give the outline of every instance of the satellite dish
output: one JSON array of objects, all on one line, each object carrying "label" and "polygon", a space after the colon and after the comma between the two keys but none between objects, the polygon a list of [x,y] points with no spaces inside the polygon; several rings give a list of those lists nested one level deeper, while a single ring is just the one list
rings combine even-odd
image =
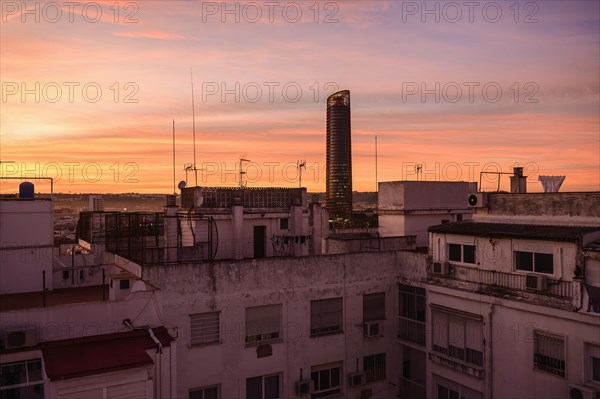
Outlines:
[{"label": "satellite dish", "polygon": [[186,184],[187,185],[185,181],[181,181],[178,183],[178,187],[180,190],[184,190],[182,189],[186,188]]}]

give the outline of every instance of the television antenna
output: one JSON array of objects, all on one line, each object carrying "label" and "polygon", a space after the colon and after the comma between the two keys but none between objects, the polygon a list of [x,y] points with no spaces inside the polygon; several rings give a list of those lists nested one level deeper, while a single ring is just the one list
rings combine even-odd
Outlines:
[{"label": "television antenna", "polygon": [[416,169],[417,181],[419,181],[419,175],[422,174],[422,164],[415,164],[416,166],[415,171]]},{"label": "television antenna", "polygon": [[243,162],[251,162],[250,160],[240,157],[240,168],[239,172],[240,176],[240,188],[242,188],[244,187],[243,182],[243,175],[247,173],[244,171],[243,170]]},{"label": "television antenna", "polygon": [[[195,181],[195,186],[198,186],[197,176],[196,159],[196,141],[195,118],[195,111],[194,98],[193,75],[193,70],[194,69],[190,68],[191,82],[192,105],[193,127],[193,168],[189,169],[194,171]],[[187,175],[186,176],[186,182],[187,180]],[[187,169],[186,172],[187,173]]]},{"label": "television antenna", "polygon": [[302,161],[298,160],[296,165],[298,173],[299,179],[299,187],[302,188],[302,169],[306,169],[306,160]]}]

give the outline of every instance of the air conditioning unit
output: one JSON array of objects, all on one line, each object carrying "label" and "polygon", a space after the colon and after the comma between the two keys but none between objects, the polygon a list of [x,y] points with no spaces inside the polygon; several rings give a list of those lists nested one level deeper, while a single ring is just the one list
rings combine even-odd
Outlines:
[{"label": "air conditioning unit", "polygon": [[349,386],[352,387],[356,387],[364,385],[366,382],[366,374],[363,372],[357,372],[353,373],[350,373],[348,376]]},{"label": "air conditioning unit", "polygon": [[37,332],[35,328],[23,328],[19,329],[6,329],[4,336],[4,349],[15,349],[20,348],[31,347],[37,345],[38,341],[37,336]]},{"label": "air conditioning unit", "polygon": [[532,274],[527,274],[525,284],[527,289],[532,290],[538,291],[542,291],[546,290],[547,286],[547,277],[542,275]]},{"label": "air conditioning unit", "polygon": [[452,270],[452,265],[448,262],[434,262],[433,265],[433,273],[443,275],[447,275],[451,274]]},{"label": "air conditioning unit", "polygon": [[296,395],[299,396],[303,396],[312,394],[314,391],[314,381],[310,380],[301,380],[296,382],[295,386],[296,390]]},{"label": "air conditioning unit", "polygon": [[380,321],[370,321],[368,322],[364,322],[363,329],[363,333],[366,338],[378,337],[382,336],[382,322]]},{"label": "air conditioning unit", "polygon": [[478,208],[487,207],[487,197],[486,193],[473,193],[468,195],[467,202],[468,202],[468,206],[472,208]]},{"label": "air conditioning unit", "polygon": [[571,399],[600,399],[600,390],[597,388],[575,385],[569,385],[569,394]]}]

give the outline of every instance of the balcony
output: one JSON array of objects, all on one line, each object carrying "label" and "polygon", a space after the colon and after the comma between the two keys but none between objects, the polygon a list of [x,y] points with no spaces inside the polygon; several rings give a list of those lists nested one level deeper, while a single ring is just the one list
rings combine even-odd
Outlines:
[{"label": "balcony", "polygon": [[425,323],[411,319],[399,316],[398,327],[398,338],[415,343],[422,346],[425,346]]},{"label": "balcony", "polygon": [[425,386],[417,383],[409,379],[405,378],[401,376],[399,379],[399,390],[398,397],[402,399],[426,399],[426,391]]},{"label": "balcony", "polygon": [[[526,274],[500,272],[493,270],[483,270],[473,267],[452,264],[449,273],[444,275],[438,274],[430,274],[433,276],[480,284],[491,287],[500,287],[514,290],[532,292],[531,290],[526,287]],[[548,278],[546,289],[534,292],[541,294],[552,296],[564,299],[571,299],[573,296],[573,281],[556,280]]]}]

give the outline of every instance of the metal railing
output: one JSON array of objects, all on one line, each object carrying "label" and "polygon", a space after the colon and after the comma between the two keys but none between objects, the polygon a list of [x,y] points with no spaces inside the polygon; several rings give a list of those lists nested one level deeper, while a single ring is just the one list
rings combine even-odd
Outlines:
[{"label": "metal railing", "polygon": [[408,341],[416,343],[420,345],[425,346],[426,335],[425,332],[425,323],[411,319],[399,316],[398,319],[398,338]]},{"label": "metal railing", "polygon": [[[452,265],[452,272],[447,276],[458,280],[470,282],[491,286],[502,287],[522,291],[529,291],[526,285],[527,274],[501,272],[493,270],[484,270],[472,267],[456,265]],[[548,278],[546,289],[536,292],[563,298],[571,298],[573,295],[573,281],[557,280]]]}]

